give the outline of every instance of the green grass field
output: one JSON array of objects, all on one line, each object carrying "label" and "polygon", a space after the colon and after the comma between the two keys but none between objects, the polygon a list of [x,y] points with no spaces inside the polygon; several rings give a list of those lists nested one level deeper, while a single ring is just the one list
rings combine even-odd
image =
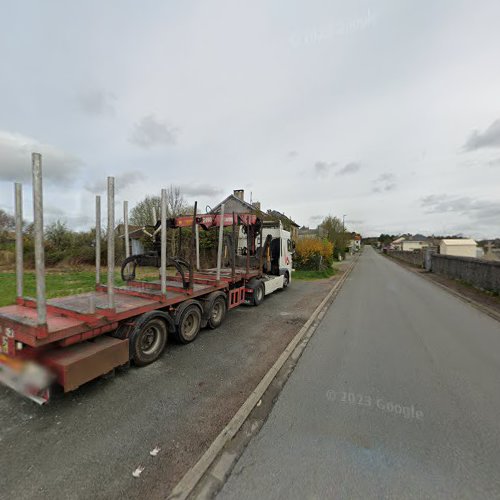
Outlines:
[{"label": "green grass field", "polygon": [[[88,292],[95,289],[95,272],[91,270],[76,271],[72,270],[49,270],[46,274],[46,282],[47,298],[52,298]],[[15,303],[16,293],[16,280],[14,272],[0,272],[0,306],[9,305]],[[24,273],[24,296],[36,298],[36,292],[35,273],[28,271]],[[140,269],[138,275],[138,279],[147,280],[157,279],[159,270],[151,268]],[[120,277],[120,273],[116,270],[115,275],[115,283],[118,287],[124,284]],[[101,272],[101,281],[104,285],[107,280],[107,272]]]},{"label": "green grass field", "polygon": [[[68,295],[88,292],[94,290],[95,286],[95,273],[91,271],[81,271],[77,272],[73,271],[51,271],[46,274],[46,280],[47,298],[51,298]],[[0,272],[0,307],[15,303],[16,293],[16,282],[15,273],[11,272]],[[24,277],[24,297],[36,297],[36,289],[35,276],[34,272],[25,272]],[[115,276],[117,286],[123,283],[117,273]],[[105,283],[107,278],[106,272],[102,277],[102,282]]]}]

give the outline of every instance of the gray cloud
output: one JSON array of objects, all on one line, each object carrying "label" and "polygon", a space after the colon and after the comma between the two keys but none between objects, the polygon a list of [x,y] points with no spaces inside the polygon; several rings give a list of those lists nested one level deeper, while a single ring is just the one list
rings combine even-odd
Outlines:
[{"label": "gray cloud", "polygon": [[207,184],[183,184],[179,186],[180,190],[183,195],[192,196],[204,196],[209,197],[222,195],[223,189]]},{"label": "gray cloud", "polygon": [[481,220],[500,217],[500,202],[487,200],[479,200],[465,196],[461,197],[455,196],[451,196],[444,194],[434,194],[421,198],[421,206],[426,209],[426,213],[442,213],[466,215],[473,219]]},{"label": "gray cloud", "polygon": [[82,164],[81,160],[70,154],[54,146],[40,142],[35,139],[19,134],[12,133],[5,131],[0,131],[0,181],[31,181],[31,152],[37,152],[42,154],[42,166],[44,179],[60,185],[68,185],[73,183],[75,176],[79,171]]},{"label": "gray cloud", "polygon": [[316,161],[313,167],[313,171],[316,176],[322,178],[326,177],[330,172],[337,164],[336,162],[335,162]]},{"label": "gray cloud", "polygon": [[172,145],[176,143],[176,136],[178,132],[178,129],[171,127],[166,123],[159,120],[153,115],[149,115],[142,118],[139,122],[135,124],[131,135],[129,139],[130,142],[145,149],[155,146],[168,145]]},{"label": "gray cloud", "polygon": [[77,97],[77,101],[80,108],[85,112],[92,115],[97,115],[114,114],[114,103],[117,97],[112,93],[104,90],[95,89],[81,92]]},{"label": "gray cloud", "polygon": [[490,167],[500,167],[500,158],[496,158],[498,159],[494,159],[487,161],[487,165]]},{"label": "gray cloud", "polygon": [[481,148],[495,148],[500,147],[500,120],[496,120],[483,132],[479,132],[478,130],[474,130],[465,144],[463,148],[467,151],[477,150]]},{"label": "gray cloud", "polygon": [[336,175],[344,175],[353,174],[359,171],[361,167],[360,163],[354,162],[350,162],[336,172]]},{"label": "gray cloud", "polygon": [[322,215],[313,215],[308,219],[313,222],[322,221],[324,218],[324,216]]},{"label": "gray cloud", "polygon": [[396,176],[390,172],[386,172],[378,176],[373,182],[372,191],[376,193],[387,192],[395,190],[397,186],[396,180]]},{"label": "gray cloud", "polygon": [[[144,178],[144,174],[139,171],[127,171],[123,173],[115,176],[115,190],[119,189],[123,189]],[[107,177],[103,177],[96,181],[89,182],[84,186],[87,191],[94,193],[99,193],[103,192],[107,190]]]}]

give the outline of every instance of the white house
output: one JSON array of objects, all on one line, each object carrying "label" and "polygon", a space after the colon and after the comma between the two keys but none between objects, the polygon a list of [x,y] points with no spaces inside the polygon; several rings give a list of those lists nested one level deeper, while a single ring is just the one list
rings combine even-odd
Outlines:
[{"label": "white house", "polygon": [[409,251],[409,252],[429,247],[429,242],[424,240],[414,240],[410,239],[408,240],[403,240],[401,243],[401,250],[404,251]]},{"label": "white house", "polygon": [[440,241],[439,248],[439,253],[443,255],[456,256],[468,257],[477,258],[477,243],[472,239],[444,239]]}]

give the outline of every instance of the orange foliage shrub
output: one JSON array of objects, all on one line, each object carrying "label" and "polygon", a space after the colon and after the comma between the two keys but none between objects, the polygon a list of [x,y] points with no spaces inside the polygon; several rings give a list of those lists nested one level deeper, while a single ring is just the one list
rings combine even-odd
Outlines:
[{"label": "orange foliage shrub", "polygon": [[333,261],[333,251],[334,247],[332,243],[327,240],[316,238],[307,238],[296,241],[295,267],[298,269],[307,270],[319,270],[323,268],[331,266]]}]

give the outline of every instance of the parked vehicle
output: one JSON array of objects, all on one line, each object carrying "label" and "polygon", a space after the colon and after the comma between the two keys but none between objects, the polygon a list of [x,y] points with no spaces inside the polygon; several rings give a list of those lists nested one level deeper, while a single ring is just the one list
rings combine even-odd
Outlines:
[{"label": "parked vehicle", "polygon": [[[160,357],[171,336],[184,344],[194,341],[202,327],[217,328],[224,321],[227,311],[243,304],[259,305],[267,294],[287,287],[291,280],[293,246],[290,237],[279,222],[261,220],[256,214],[196,214],[192,215],[168,220],[163,216],[153,228],[154,252],[127,257],[121,266],[125,286],[114,286],[114,241],[112,233],[108,241],[108,284],[101,284],[99,258],[96,263],[96,291],[46,300],[43,255],[43,234],[41,192],[41,159],[34,154],[34,187],[37,299],[25,298],[22,292],[22,235],[20,222],[17,228],[17,296],[16,304],[0,308],[0,382],[42,404],[48,401],[54,384],[61,385],[66,393],[91,380],[130,362],[138,366],[148,365]],[[199,229],[208,230],[212,228],[219,231],[217,267],[197,269],[194,262],[199,254],[197,234]],[[189,261],[166,254],[166,231],[183,227],[192,227],[191,254]],[[160,270],[160,279],[155,282],[136,280],[136,268],[141,265],[157,265]],[[114,180],[108,177],[108,227],[114,227]],[[20,187],[16,185],[16,219],[21,220]],[[98,198],[96,223],[100,228],[100,198]],[[229,258],[229,266],[224,266],[222,260],[223,250]],[[100,255],[100,240],[96,245],[96,255]],[[167,275],[167,268],[174,268],[175,272]],[[224,228],[232,228],[225,235]]]}]

